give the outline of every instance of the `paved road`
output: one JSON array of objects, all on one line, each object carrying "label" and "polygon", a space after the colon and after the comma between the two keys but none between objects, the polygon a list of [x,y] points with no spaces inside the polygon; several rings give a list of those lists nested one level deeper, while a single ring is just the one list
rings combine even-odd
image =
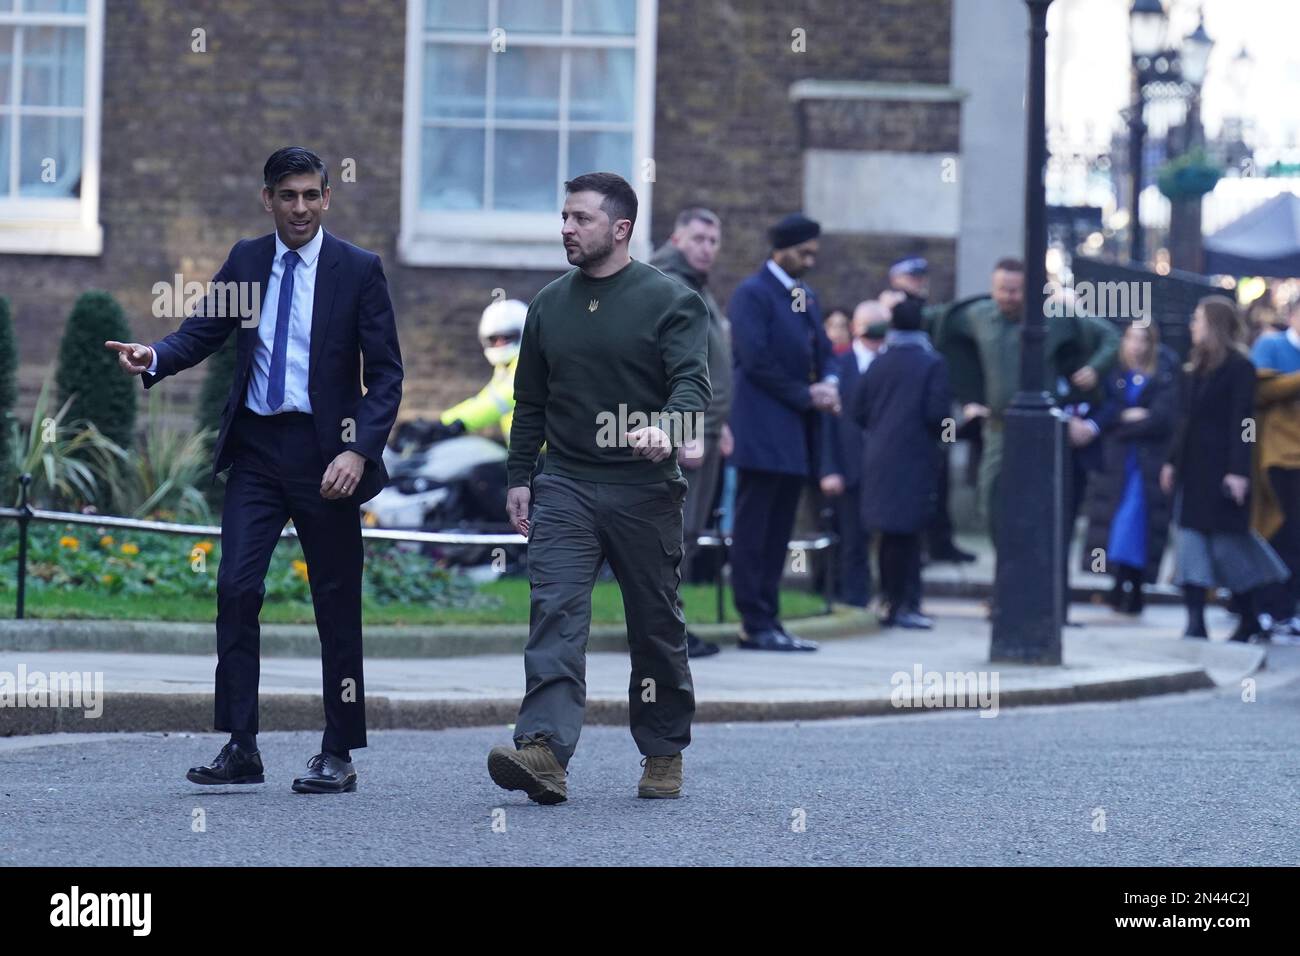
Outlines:
[{"label": "paved road", "polygon": [[[65,865],[312,864],[874,864],[1295,865],[1300,859],[1298,740],[1300,736],[1300,647],[1275,648],[1248,704],[1236,687],[1121,703],[1004,710],[992,720],[967,712],[792,724],[699,726],[686,760],[687,796],[679,801],[635,800],[638,756],[625,730],[590,727],[570,769],[570,803],[549,809],[494,788],[485,774],[486,749],[509,738],[506,729],[376,733],[358,760],[362,786],[355,796],[294,796],[287,784],[318,741],[313,733],[266,734],[261,740],[272,783],[222,792],[189,785],[182,771],[216,752],[220,737],[141,735],[0,739],[0,863]],[[191,829],[195,809],[203,810],[206,832]],[[1094,831],[1097,807],[1105,813],[1105,832]]]}]

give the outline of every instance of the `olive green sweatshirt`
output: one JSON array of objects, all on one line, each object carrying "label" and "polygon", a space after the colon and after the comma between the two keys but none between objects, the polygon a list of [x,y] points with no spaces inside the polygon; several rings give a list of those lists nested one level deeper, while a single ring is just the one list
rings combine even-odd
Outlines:
[{"label": "olive green sweatshirt", "polygon": [[[534,298],[528,310],[514,382],[516,404],[508,460],[509,487],[528,486],[543,440],[548,447],[543,472],[584,480],[624,484],[648,483],[679,477],[675,446],[700,434],[711,395],[707,368],[709,316],[701,296],[653,267],[635,260],[610,277],[592,278],[575,268],[546,286]],[[660,463],[636,456],[623,434],[649,424],[663,428],[674,440],[674,453]]]}]

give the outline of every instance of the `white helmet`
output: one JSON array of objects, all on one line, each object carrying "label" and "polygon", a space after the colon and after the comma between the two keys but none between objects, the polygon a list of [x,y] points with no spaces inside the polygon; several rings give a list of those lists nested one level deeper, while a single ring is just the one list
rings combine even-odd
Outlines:
[{"label": "white helmet", "polygon": [[[528,305],[517,299],[495,301],[484,309],[479,323],[478,334],[486,358],[494,366],[506,365],[518,355]],[[511,342],[496,346],[491,343],[491,336],[511,336]]]}]

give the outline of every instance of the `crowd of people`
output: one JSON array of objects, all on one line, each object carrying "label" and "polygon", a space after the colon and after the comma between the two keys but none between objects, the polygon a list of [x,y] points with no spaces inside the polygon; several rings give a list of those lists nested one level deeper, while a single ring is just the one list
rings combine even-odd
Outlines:
[{"label": "crowd of people", "polygon": [[[822,307],[808,280],[817,260],[820,226],[797,213],[770,228],[767,256],[722,306],[708,282],[722,245],[723,222],[708,208],[685,208],[649,263],[700,295],[709,311],[708,369],[712,393],[701,431],[679,449],[678,461],[690,484],[684,504],[685,569],[697,555],[696,539],[724,523],[731,529],[730,567],[742,649],[815,651],[818,644],[788,632],[780,617],[779,592],[800,500],[812,495],[838,537],[831,586],[839,603],[877,610],[884,625],[927,630],[934,622],[921,609],[921,568],[925,563],[975,561],[955,543],[948,499],[953,448],[965,442],[969,481],[977,486],[977,517],[996,545],[1004,415],[1019,386],[1021,329],[1025,303],[1023,262],[1002,257],[992,271],[989,294],[949,303],[929,302],[928,262],[915,255],[890,267],[887,288],[851,307]],[[1192,346],[1186,362],[1163,342],[1149,317],[1126,325],[1071,309],[1049,310],[1044,351],[1046,379],[1066,420],[1070,466],[1067,525],[1085,518],[1081,563],[1084,571],[1111,576],[1108,603],[1123,614],[1142,614],[1145,587],[1157,582],[1173,525],[1174,582],[1182,586],[1188,613],[1187,637],[1205,637],[1205,597],[1217,587],[1231,592],[1239,641],[1300,632],[1300,304],[1291,310],[1288,328],[1261,328],[1224,296],[1201,301],[1190,323]],[[469,427],[505,416],[524,305],[494,303],[490,347],[496,373],[476,405],[444,412],[443,424],[457,430],[461,411],[496,410]],[[687,632],[691,657],[715,654],[719,648]]]}]

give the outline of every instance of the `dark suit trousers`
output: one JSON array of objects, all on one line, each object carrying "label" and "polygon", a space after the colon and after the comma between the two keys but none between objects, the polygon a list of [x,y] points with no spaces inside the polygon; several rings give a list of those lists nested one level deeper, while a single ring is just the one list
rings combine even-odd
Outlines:
[{"label": "dark suit trousers", "polygon": [[921,596],[921,535],[917,533],[908,534],[881,532],[879,536],[879,569],[881,589],[890,614],[905,611],[919,611]]},{"label": "dark suit trousers", "polygon": [[871,576],[869,564],[869,547],[870,533],[862,527],[861,510],[861,498],[862,490],[860,484],[846,486],[844,493],[835,500],[837,524],[839,561],[838,566],[837,598],[840,602],[857,607],[867,607],[871,598]]},{"label": "dark suit trousers", "polygon": [[747,634],[777,628],[779,621],[779,588],[801,491],[806,480],[803,476],[739,468],[730,556],[734,601]]},{"label": "dark suit trousers", "polygon": [[319,493],[325,467],[311,416],[295,412],[263,417],[244,410],[236,417],[229,436],[235,450],[224,499],[222,555],[218,576],[217,653],[215,725],[217,730],[256,733],[258,729],[258,689],[260,665],[259,615],[265,593],[265,579],[281,529],[292,518],[304,551],[322,653],[325,730],[321,749],[343,751],[366,746],[361,615],[362,545],[358,503],[354,497],[327,501]]}]

